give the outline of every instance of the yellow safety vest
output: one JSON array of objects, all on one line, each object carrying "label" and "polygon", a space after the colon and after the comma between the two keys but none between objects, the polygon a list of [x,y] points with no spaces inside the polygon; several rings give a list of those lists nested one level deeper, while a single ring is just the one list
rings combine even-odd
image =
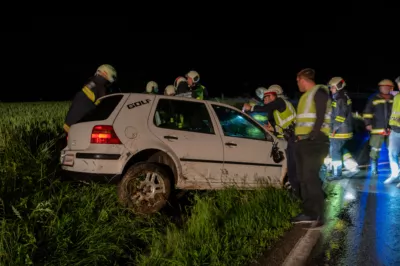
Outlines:
[{"label": "yellow safety vest", "polygon": [[[315,94],[320,88],[325,90],[329,95],[329,91],[326,85],[315,85],[313,88],[303,94],[300,99],[298,104],[297,111],[295,133],[296,136],[303,135],[308,135],[312,130],[314,126],[316,119],[316,107],[314,99]],[[330,130],[331,102],[332,101],[328,100],[327,107],[323,124],[320,131],[329,136]]]},{"label": "yellow safety vest", "polygon": [[394,98],[392,109],[392,111],[391,116],[389,121],[389,125],[392,126],[400,127],[400,94],[397,94]]},{"label": "yellow safety vest", "polygon": [[279,110],[275,110],[273,113],[274,119],[276,124],[275,129],[278,134],[278,137],[283,138],[283,130],[285,129],[295,121],[296,117],[296,113],[295,109],[292,104],[289,101],[285,100],[284,101],[286,105],[286,109],[282,112],[277,111]]}]

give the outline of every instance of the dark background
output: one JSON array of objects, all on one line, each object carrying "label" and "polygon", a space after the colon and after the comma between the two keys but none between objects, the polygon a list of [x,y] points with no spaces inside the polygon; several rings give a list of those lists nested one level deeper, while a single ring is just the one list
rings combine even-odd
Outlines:
[{"label": "dark background", "polygon": [[161,94],[165,86],[173,83],[174,79],[192,69],[196,70],[200,73],[201,81],[208,89],[211,96],[218,97],[223,93],[227,97],[238,96],[248,93],[254,96],[254,90],[259,86],[267,87],[275,83],[280,84],[290,97],[298,97],[298,89],[296,83],[296,73],[304,67],[315,68],[318,82],[325,83],[333,76],[342,76],[347,82],[347,89],[352,92],[363,92],[372,93],[381,79],[388,78],[393,80],[400,75],[400,59],[398,35],[400,22],[396,20],[396,13],[385,13],[383,18],[379,16],[372,16],[359,10],[355,13],[349,13],[328,18],[328,27],[315,23],[299,30],[296,23],[287,22],[281,29],[276,25],[273,32],[261,28],[242,32],[218,32],[206,31],[193,34],[184,30],[177,32],[157,32],[137,31],[137,27],[128,27],[126,23],[129,17],[112,17],[113,28],[108,23],[98,24],[103,20],[88,19],[82,16],[68,17],[31,17],[29,29],[3,32],[3,63],[8,72],[3,82],[0,101],[70,100],[101,63],[106,63],[114,65],[118,72],[118,85],[123,92],[143,92],[148,81],[153,80],[159,83]]}]

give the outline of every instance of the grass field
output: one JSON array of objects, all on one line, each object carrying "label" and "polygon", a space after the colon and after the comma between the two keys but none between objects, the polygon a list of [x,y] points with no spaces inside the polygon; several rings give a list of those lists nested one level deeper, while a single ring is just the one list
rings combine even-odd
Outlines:
[{"label": "grass field", "polygon": [[286,191],[270,188],[257,191],[239,191],[232,189],[199,193],[192,192],[188,197],[191,202],[186,211],[178,212],[179,204],[169,207],[173,212],[166,211],[149,217],[138,216],[118,204],[115,186],[98,184],[84,185],[62,182],[58,178],[58,165],[60,146],[57,141],[62,131],[62,123],[69,106],[68,102],[55,103],[0,103],[0,110],[0,265],[213,265],[243,265],[260,255],[262,251],[269,247],[291,226],[289,219],[299,211],[298,203],[292,201]]}]

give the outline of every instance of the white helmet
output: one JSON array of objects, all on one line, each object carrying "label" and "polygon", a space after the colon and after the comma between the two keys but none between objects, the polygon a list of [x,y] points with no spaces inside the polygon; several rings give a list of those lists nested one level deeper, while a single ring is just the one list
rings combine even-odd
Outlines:
[{"label": "white helmet", "polygon": [[328,82],[328,86],[330,87],[335,86],[338,91],[343,89],[346,85],[345,80],[344,82],[343,78],[339,77],[334,77]]},{"label": "white helmet", "polygon": [[258,98],[259,97],[262,101],[264,98],[264,93],[268,90],[264,87],[260,87],[256,89],[255,92]]},{"label": "white helmet", "polygon": [[191,78],[192,79],[194,83],[198,83],[200,79],[199,73],[197,71],[191,70],[193,71],[189,71],[186,75],[187,78]]},{"label": "white helmet", "polygon": [[176,91],[174,85],[169,85],[165,88],[164,93],[164,95],[171,96],[175,95],[176,93]]},{"label": "white helmet", "polygon": [[158,84],[154,81],[149,81],[146,86],[146,92],[149,93],[153,93],[151,92],[158,93]]},{"label": "white helmet", "polygon": [[180,83],[184,81],[185,82],[187,82],[186,78],[185,78],[181,76],[180,76],[176,78],[174,82],[174,87],[176,91]]},{"label": "white helmet", "polygon": [[108,64],[104,64],[100,66],[96,69],[95,75],[99,75],[103,77],[111,83],[112,83],[116,80],[117,76],[117,73],[114,67]]},{"label": "white helmet", "polygon": [[276,84],[273,85],[272,85],[268,88],[268,92],[274,92],[278,95],[276,96],[279,97],[283,96],[283,90],[281,86]]}]

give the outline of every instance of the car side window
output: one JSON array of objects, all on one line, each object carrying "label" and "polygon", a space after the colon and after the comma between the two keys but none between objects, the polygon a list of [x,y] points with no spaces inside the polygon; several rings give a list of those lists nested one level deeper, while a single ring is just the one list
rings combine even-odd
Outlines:
[{"label": "car side window", "polygon": [[257,124],[241,113],[233,109],[217,105],[212,105],[213,108],[218,118],[222,128],[225,136],[251,139],[262,140],[273,141],[272,136],[268,134],[263,130],[261,126]]},{"label": "car side window", "polygon": [[155,114],[153,120],[154,124],[158,127],[163,128],[186,131],[201,133],[215,134],[214,130],[209,113],[205,104],[203,103],[179,100],[165,99],[160,99],[158,102]]}]

